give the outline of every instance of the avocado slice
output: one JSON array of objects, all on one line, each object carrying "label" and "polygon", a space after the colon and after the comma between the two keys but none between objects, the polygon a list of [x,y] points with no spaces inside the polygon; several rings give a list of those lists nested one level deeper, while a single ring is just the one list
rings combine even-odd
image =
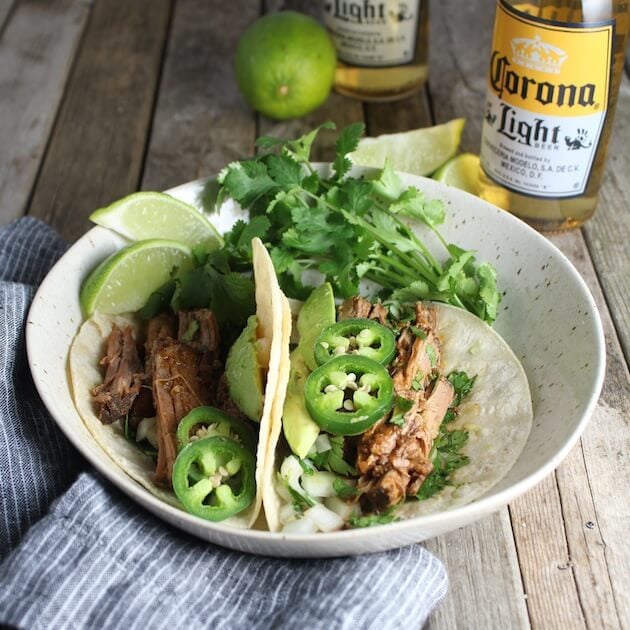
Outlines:
[{"label": "avocado slice", "polygon": [[300,338],[298,345],[306,364],[311,371],[315,370],[317,366],[314,355],[314,345],[317,338],[325,327],[335,323],[336,319],[334,296],[330,283],[325,283],[312,291],[299,312],[297,322],[297,327]]},{"label": "avocado slice", "polygon": [[300,338],[298,345],[290,355],[291,369],[283,411],[283,430],[291,450],[300,458],[305,458],[320,433],[320,427],[311,417],[305,406],[304,385],[309,375],[317,366],[313,349],[315,341],[323,329],[336,322],[334,297],[331,284],[325,283],[313,291],[300,310],[297,321],[297,327]]},{"label": "avocado slice", "polygon": [[232,399],[246,416],[255,422],[259,422],[261,418],[263,409],[263,381],[262,370],[258,359],[257,336],[257,317],[253,315],[248,318],[246,327],[233,344],[228,354],[225,366],[225,372],[229,393]]}]

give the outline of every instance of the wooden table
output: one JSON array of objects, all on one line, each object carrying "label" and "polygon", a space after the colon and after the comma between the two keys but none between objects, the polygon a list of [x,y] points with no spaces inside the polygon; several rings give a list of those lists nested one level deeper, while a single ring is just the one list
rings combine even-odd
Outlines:
[{"label": "wooden table", "polygon": [[[366,104],[333,94],[322,108],[305,119],[278,124],[252,114],[237,91],[231,61],[239,35],[260,13],[277,7],[280,2],[251,0],[0,0],[0,219],[3,223],[25,214],[46,220],[71,241],[88,229],[88,212],[137,189],[160,190],[216,172],[228,162],[252,154],[257,133],[292,136],[330,118],[339,125],[365,119],[369,135],[426,126],[464,115],[468,120],[461,148],[478,153],[490,37],[494,14],[494,0],[443,0],[432,3],[430,80],[427,88],[409,100],[388,104]],[[607,335],[608,368],[603,394],[586,433],[557,471],[525,496],[490,518],[425,544],[447,563],[451,593],[430,621],[430,628],[630,628],[630,569],[629,432],[630,284],[630,83],[626,75],[622,85],[605,180],[596,217],[581,230],[550,237],[582,272],[599,306]],[[328,159],[331,147],[322,148],[316,158]]]}]

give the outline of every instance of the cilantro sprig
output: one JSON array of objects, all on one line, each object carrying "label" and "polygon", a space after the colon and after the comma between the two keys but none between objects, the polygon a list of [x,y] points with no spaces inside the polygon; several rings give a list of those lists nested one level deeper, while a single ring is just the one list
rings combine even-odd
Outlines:
[{"label": "cilantro sprig", "polygon": [[433,469],[420,488],[416,496],[420,500],[427,499],[434,495],[451,483],[450,476],[456,470],[468,464],[470,460],[467,456],[460,452],[468,441],[469,435],[468,431],[464,429],[449,429],[448,425],[457,417],[457,409],[463,400],[471,391],[478,376],[469,377],[465,371],[451,371],[447,377],[453,387],[455,395],[453,401],[447,410],[440,426],[439,433],[434,443],[430,454],[433,464]]},{"label": "cilantro sprig", "polygon": [[[250,212],[249,223],[238,222],[226,237],[226,251],[231,266],[240,269],[252,261],[249,243],[252,236],[259,236],[269,248],[282,288],[290,297],[305,298],[312,288],[304,283],[305,272],[317,271],[332,283],[340,297],[357,295],[362,278],[382,286],[380,297],[402,303],[428,299],[448,303],[467,309],[491,324],[496,317],[500,296],[496,284],[496,271],[487,263],[477,263],[473,252],[447,242],[437,228],[445,221],[445,209],[442,201],[426,199],[421,190],[404,185],[389,163],[372,177],[360,178],[352,176],[350,154],[357,146],[364,129],[363,123],[355,123],[342,130],[335,145],[336,154],[328,176],[320,175],[310,162],[311,149],[319,130],[335,128],[328,123],[296,139],[287,141],[267,136],[258,139],[259,154],[252,158],[232,163],[220,173],[218,198],[231,197]],[[423,227],[422,239],[414,228],[419,225]]]},{"label": "cilantro sprig", "polygon": [[348,525],[354,528],[360,528],[376,526],[377,525],[387,524],[400,520],[395,515],[392,507],[386,511],[380,514],[374,514],[362,516],[351,516],[348,520]]}]

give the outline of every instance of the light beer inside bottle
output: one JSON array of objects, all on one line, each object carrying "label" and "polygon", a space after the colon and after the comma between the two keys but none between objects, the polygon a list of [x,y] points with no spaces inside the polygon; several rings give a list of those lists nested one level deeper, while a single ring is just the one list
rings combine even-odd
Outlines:
[{"label": "light beer inside bottle", "polygon": [[539,230],[560,230],[579,227],[593,215],[598,201],[598,193],[604,173],[607,149],[612,129],[615,107],[624,65],[625,44],[630,26],[630,12],[628,2],[616,2],[612,0],[542,0],[537,3],[507,3],[518,11],[548,20],[572,24],[593,23],[616,19],[614,43],[612,79],[607,113],[586,188],[580,196],[554,199],[520,194],[500,185],[491,179],[480,168],[480,196],[490,202],[509,211],[523,219]]}]

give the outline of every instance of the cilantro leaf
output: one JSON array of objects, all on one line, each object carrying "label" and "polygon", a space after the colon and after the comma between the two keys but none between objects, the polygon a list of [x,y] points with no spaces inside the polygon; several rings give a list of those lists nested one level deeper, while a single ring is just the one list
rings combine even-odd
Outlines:
[{"label": "cilantro leaf", "polygon": [[344,440],[342,436],[329,436],[329,440],[331,445],[331,449],[316,454],[310,457],[313,462],[318,469],[323,469],[345,476],[357,476],[357,470],[343,459],[343,452]]},{"label": "cilantro leaf", "polygon": [[348,519],[348,523],[351,527],[356,528],[370,527],[384,524],[388,524],[400,520],[393,514],[393,508],[391,508],[380,514],[367,515],[363,516],[352,516]]},{"label": "cilantro leaf", "polygon": [[378,177],[372,180],[372,188],[377,195],[386,201],[393,202],[398,200],[405,190],[405,187],[400,178],[394,170],[390,159],[386,158],[383,169]]},{"label": "cilantro leaf", "polygon": [[291,188],[299,185],[304,176],[301,166],[288,155],[283,155],[279,156],[271,155],[264,158],[266,163],[269,176],[273,179],[276,185],[280,187]]},{"label": "cilantro leaf", "polygon": [[461,403],[463,398],[469,394],[473,387],[477,377],[477,374],[471,378],[463,371],[453,371],[448,374],[447,378],[454,388],[455,393],[455,397],[451,407],[458,407]]},{"label": "cilantro leaf", "polygon": [[[323,179],[308,161],[319,128],[333,126],[328,123],[296,139],[284,141],[268,137],[259,140],[258,145],[264,152],[256,158],[230,164],[219,174],[220,194],[231,196],[250,212],[250,218],[266,216],[269,223],[260,222],[255,228],[272,250],[281,286],[290,297],[301,298],[308,292],[302,273],[319,270],[332,283],[339,297],[358,292],[359,279],[365,279],[382,300],[400,304],[400,309],[405,310],[405,304],[425,299],[441,301],[465,308],[490,324],[496,319],[500,298],[494,268],[486,263],[478,264],[473,254],[445,241],[438,229],[445,219],[445,209],[442,201],[427,199],[418,189],[406,187],[389,162],[373,178],[358,178],[347,175],[351,165],[348,155],[357,145],[364,126],[358,122],[342,130],[337,140],[332,178]],[[250,261],[243,226],[235,227],[230,239],[226,239],[225,256],[232,270],[245,270]],[[436,244],[448,254],[440,259],[434,249]],[[434,233],[430,241],[424,239],[423,229]],[[416,219],[413,229],[406,223],[406,219]]]},{"label": "cilantro leaf", "polygon": [[397,395],[394,397],[394,406],[392,415],[388,421],[390,423],[402,427],[405,425],[405,414],[413,407],[414,401]]},{"label": "cilantro leaf", "polygon": [[433,446],[431,453],[434,469],[425,480],[416,496],[421,501],[429,498],[450,484],[449,477],[455,470],[468,464],[470,460],[467,456],[457,452],[468,442],[468,432],[463,430],[456,430],[450,431],[442,429]]},{"label": "cilantro leaf", "polygon": [[333,490],[340,498],[344,500],[348,500],[356,497],[359,493],[358,489],[353,485],[349,483],[344,479],[336,478],[333,482]]},{"label": "cilantro leaf", "polygon": [[423,340],[427,338],[427,335],[423,329],[413,325],[410,325],[409,327],[413,334],[417,337]]},{"label": "cilantro leaf", "polygon": [[265,164],[256,160],[248,160],[230,164],[220,178],[221,183],[227,194],[240,203],[243,207],[247,207],[254,202],[261,196],[275,190],[278,186],[274,180],[268,174]]},{"label": "cilantro leaf", "polygon": [[352,161],[346,156],[357,148],[359,141],[365,130],[365,125],[361,122],[355,122],[345,127],[337,139],[335,147],[336,151],[336,156],[332,166],[335,173],[335,178],[338,182],[352,167]]},{"label": "cilantro leaf", "polygon": [[168,281],[150,295],[145,305],[141,308],[139,313],[141,318],[144,320],[150,320],[158,314],[168,309],[177,285],[176,281],[173,279]]},{"label": "cilantro leaf", "polygon": [[290,155],[299,162],[308,162],[310,158],[311,147],[318,134],[321,129],[333,130],[337,127],[331,120],[323,123],[311,131],[292,141],[288,141],[286,144],[285,149],[289,155]]}]

